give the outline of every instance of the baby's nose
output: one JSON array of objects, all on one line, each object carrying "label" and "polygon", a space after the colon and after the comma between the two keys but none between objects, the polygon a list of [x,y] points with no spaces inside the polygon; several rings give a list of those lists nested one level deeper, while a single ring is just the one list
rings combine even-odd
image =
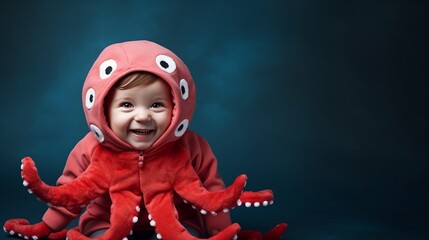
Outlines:
[{"label": "baby's nose", "polygon": [[151,119],[150,111],[146,109],[136,109],[136,113],[134,119],[137,121],[150,121]]}]

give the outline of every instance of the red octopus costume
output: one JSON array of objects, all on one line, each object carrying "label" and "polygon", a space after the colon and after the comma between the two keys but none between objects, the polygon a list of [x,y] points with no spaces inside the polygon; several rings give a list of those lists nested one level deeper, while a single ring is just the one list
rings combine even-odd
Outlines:
[{"label": "red octopus costume", "polygon": [[[207,143],[198,135],[188,129],[195,106],[196,92],[191,75],[185,64],[171,51],[157,44],[147,41],[130,41],[111,45],[104,49],[90,70],[83,87],[83,106],[87,122],[92,133],[85,136],[72,151],[69,158],[80,158],[79,162],[81,170],[69,173],[65,171],[59,181],[60,186],[48,186],[39,177],[33,160],[29,157],[23,158],[21,167],[24,186],[51,207],[44,216],[44,221],[70,210],[72,219],[87,204],[87,210],[80,220],[79,227],[67,231],[67,237],[71,240],[91,239],[84,235],[103,228],[109,229],[98,239],[125,240],[136,225],[144,225],[143,229],[154,228],[159,239],[197,239],[188,233],[178,219],[183,211],[178,211],[175,199],[178,195],[189,208],[197,209],[201,215],[216,215],[243,204],[247,206],[266,206],[273,203],[273,194],[269,189],[257,192],[243,191],[247,179],[246,175],[241,175],[226,189],[217,172],[215,159]],[[165,132],[151,147],[144,151],[137,151],[117,137],[109,127],[104,112],[104,99],[116,82],[129,73],[142,71],[154,74],[167,82],[171,90],[173,106],[171,123]],[[39,239],[37,228],[29,229],[26,221],[21,219],[12,219],[5,223],[4,230],[12,235],[17,234],[21,237]],[[240,231],[240,226],[236,223],[228,226],[210,239],[232,239],[237,237],[246,238],[257,235],[252,231]],[[92,226],[89,212],[103,205],[110,205],[109,220],[97,226]],[[266,235],[264,239],[278,239],[287,226],[282,223]],[[210,164],[204,168],[210,168],[203,183],[196,171],[197,164],[204,165],[205,158]],[[57,231],[63,229],[69,222],[65,221],[52,228]],[[210,192],[204,185],[212,185]],[[199,163],[195,163],[194,158],[202,159]],[[65,168],[74,162],[68,160]],[[111,201],[106,201],[106,195]]]}]

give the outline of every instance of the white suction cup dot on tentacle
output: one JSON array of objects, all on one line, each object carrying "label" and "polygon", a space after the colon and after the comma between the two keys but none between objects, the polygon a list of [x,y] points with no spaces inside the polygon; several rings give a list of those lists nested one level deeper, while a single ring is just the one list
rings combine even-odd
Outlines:
[{"label": "white suction cup dot on tentacle", "polygon": [[207,211],[203,209],[201,211],[200,209],[200,213],[203,215],[206,215],[207,213]]},{"label": "white suction cup dot on tentacle", "polygon": [[165,55],[158,55],[155,60],[156,60],[156,64],[157,64],[159,68],[168,73],[173,73],[176,69],[176,64],[172,58]]},{"label": "white suction cup dot on tentacle", "polygon": [[176,137],[180,137],[183,136],[187,129],[189,124],[189,120],[188,119],[184,119],[178,126],[175,131],[175,133],[174,133]]},{"label": "white suction cup dot on tentacle", "polygon": [[28,192],[29,194],[33,194],[33,191],[30,189],[28,189]]},{"label": "white suction cup dot on tentacle", "polygon": [[152,220],[152,217],[150,213],[148,216],[149,221],[150,220]]},{"label": "white suction cup dot on tentacle", "polygon": [[247,207],[251,207],[253,205],[249,202],[246,202],[245,205]]},{"label": "white suction cup dot on tentacle", "polygon": [[156,222],[153,220],[151,220],[150,223],[151,226],[154,227],[156,226]]},{"label": "white suction cup dot on tentacle", "polygon": [[236,203],[238,205],[236,206],[241,206],[242,204],[242,202],[239,198]]},{"label": "white suction cup dot on tentacle", "polygon": [[92,124],[91,123],[90,128],[91,130],[94,134],[97,139],[100,143],[104,142],[105,138],[102,132],[101,131],[96,125]]},{"label": "white suction cup dot on tentacle", "polygon": [[234,235],[233,240],[237,240],[238,239],[238,235]]},{"label": "white suction cup dot on tentacle", "polygon": [[125,237],[121,240],[129,240],[127,239],[129,238]]},{"label": "white suction cup dot on tentacle", "polygon": [[181,94],[183,100],[187,100],[189,96],[189,90],[188,83],[185,79],[181,79],[179,83],[180,90]]},{"label": "white suction cup dot on tentacle", "polygon": [[156,236],[158,239],[162,239],[162,237],[158,232]]},{"label": "white suction cup dot on tentacle", "polygon": [[226,208],[224,209],[223,210],[224,213],[228,213],[229,211],[230,210]]},{"label": "white suction cup dot on tentacle", "polygon": [[141,208],[138,206],[136,206],[136,211],[139,212],[141,211]]},{"label": "white suction cup dot on tentacle", "polygon": [[34,240],[38,240],[38,237],[36,236],[32,236],[32,239]]},{"label": "white suction cup dot on tentacle", "polygon": [[268,201],[264,201],[263,204],[263,206],[268,206],[269,202],[268,204]]},{"label": "white suction cup dot on tentacle", "polygon": [[133,223],[137,223],[138,221],[138,217],[136,216],[134,216],[132,220]]},{"label": "white suction cup dot on tentacle", "polygon": [[10,235],[14,235],[15,233],[12,229],[9,233]]},{"label": "white suction cup dot on tentacle", "polygon": [[23,186],[28,187],[29,183],[25,180],[23,182]]},{"label": "white suction cup dot on tentacle", "polygon": [[255,202],[254,205],[254,207],[259,207],[260,205],[260,203],[259,202]]},{"label": "white suction cup dot on tentacle", "polygon": [[212,216],[217,216],[218,214],[216,212],[212,211],[210,212]]},{"label": "white suction cup dot on tentacle", "polygon": [[85,100],[85,105],[88,110],[92,109],[93,105],[94,107],[95,97],[95,90],[93,88],[89,88],[86,93]]},{"label": "white suction cup dot on tentacle", "polygon": [[104,61],[100,66],[99,70],[100,78],[104,80],[105,79],[109,78],[113,73],[116,69],[117,68],[117,64],[115,60],[111,59]]}]

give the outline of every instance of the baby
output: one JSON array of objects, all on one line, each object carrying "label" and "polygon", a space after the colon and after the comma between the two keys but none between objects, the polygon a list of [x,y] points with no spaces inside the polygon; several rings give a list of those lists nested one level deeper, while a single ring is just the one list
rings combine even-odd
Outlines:
[{"label": "baby", "polygon": [[[233,235],[239,231],[238,224],[232,224],[227,210],[244,202],[248,206],[259,206],[272,204],[272,193],[268,190],[257,192],[242,192],[246,180],[246,176],[240,176],[230,187],[226,188],[217,170],[217,161],[208,144],[202,137],[188,128],[194,110],[196,96],[194,84],[190,73],[185,64],[173,53],[160,45],[147,41],[132,41],[112,45],[106,48],[96,60],[87,77],[83,89],[83,105],[87,122],[92,132],[87,134],[74,148],[68,158],[62,175],[57,182],[60,187],[51,189],[39,180],[34,164],[30,158],[24,158],[23,163],[24,185],[43,200],[65,207],[50,207],[44,215],[41,222],[33,225],[22,219],[13,219],[6,222],[5,228],[9,233],[36,238],[49,236],[53,237],[79,215],[84,206],[78,205],[90,202],[80,219],[78,232],[92,238],[100,237],[109,232],[118,232],[132,224],[133,231],[129,236],[138,239],[158,239],[163,237],[154,228],[158,231],[165,228],[166,238],[172,228],[182,233],[185,231],[198,238],[215,235],[222,231],[223,237]],[[135,215],[129,223],[123,220],[127,213]],[[82,193],[75,193],[78,186]],[[180,224],[174,224],[177,217]]]}]

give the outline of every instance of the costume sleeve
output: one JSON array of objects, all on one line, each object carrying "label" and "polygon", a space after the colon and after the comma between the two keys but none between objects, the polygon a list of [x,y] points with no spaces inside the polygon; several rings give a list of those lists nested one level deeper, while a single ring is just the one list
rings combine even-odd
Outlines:
[{"label": "costume sleeve", "polygon": [[[72,181],[77,178],[80,174],[84,172],[88,166],[90,162],[90,157],[95,146],[96,141],[94,141],[94,138],[90,132],[76,145],[70,153],[68,157],[62,174],[57,181],[57,185],[65,184]],[[69,210],[65,208],[59,207],[50,207],[45,213],[42,219],[53,231],[59,231],[63,229],[74,219],[79,215],[82,209],[80,208]]]},{"label": "costume sleeve", "polygon": [[[226,188],[224,183],[218,171],[217,166],[217,161],[207,141],[200,136],[194,133],[197,140],[198,145],[193,149],[198,149],[197,154],[194,158],[194,166],[205,188],[210,191],[218,191],[223,190]],[[215,216],[209,214],[204,216],[204,221],[206,230],[211,236],[213,230],[222,230],[231,224],[231,218],[229,213],[224,213],[223,212]]]}]

